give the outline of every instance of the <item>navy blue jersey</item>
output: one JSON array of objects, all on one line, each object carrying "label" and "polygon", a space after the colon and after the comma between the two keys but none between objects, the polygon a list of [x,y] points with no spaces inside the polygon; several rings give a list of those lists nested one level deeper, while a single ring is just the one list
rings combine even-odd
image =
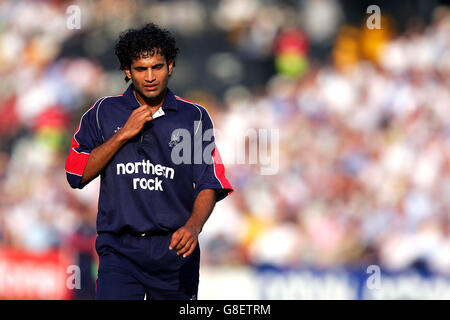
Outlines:
[{"label": "navy blue jersey", "polygon": [[[225,169],[214,141],[212,121],[206,109],[192,102],[177,97],[168,89],[163,105],[153,116],[153,120],[146,123],[141,133],[129,140],[113,157],[100,174],[101,178],[97,220],[97,231],[118,233],[135,232],[160,232],[173,231],[184,225],[191,214],[194,202],[199,192],[205,189],[218,189],[218,201],[224,198],[234,190],[225,176]],[[72,188],[84,188],[81,179],[91,151],[106,141],[123,127],[134,109],[140,106],[136,98],[131,84],[122,95],[104,97],[98,100],[82,117],[79,125],[73,137],[70,152],[66,162],[66,171],[68,182]]]}]

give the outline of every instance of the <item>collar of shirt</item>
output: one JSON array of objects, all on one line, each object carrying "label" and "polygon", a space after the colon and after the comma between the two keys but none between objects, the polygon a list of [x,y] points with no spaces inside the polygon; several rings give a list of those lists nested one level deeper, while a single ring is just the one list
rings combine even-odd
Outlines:
[{"label": "collar of shirt", "polygon": [[[174,94],[173,93],[169,88],[167,88],[167,92],[162,107],[163,110],[160,109],[154,114],[159,113],[160,110],[163,112],[159,115],[163,115],[165,110],[171,110],[178,111],[177,101]],[[127,108],[131,109],[135,109],[139,107],[141,105],[140,104],[136,98],[133,88],[133,84],[130,84],[125,92],[124,91],[123,97],[125,101]]]}]

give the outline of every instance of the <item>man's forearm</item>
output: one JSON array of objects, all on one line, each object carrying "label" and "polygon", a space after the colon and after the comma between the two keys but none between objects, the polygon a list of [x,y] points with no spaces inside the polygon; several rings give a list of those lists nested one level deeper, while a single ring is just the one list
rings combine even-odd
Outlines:
[{"label": "man's forearm", "polygon": [[185,258],[192,253],[197,245],[198,241],[198,235],[212,212],[217,199],[217,194],[216,190],[210,189],[205,189],[200,192],[195,200],[192,213],[190,217],[187,221],[184,226],[180,227],[173,235],[169,247],[170,250],[174,249]]},{"label": "man's forearm", "polygon": [[123,145],[128,140],[121,134],[119,130],[118,132],[111,137],[111,138],[101,145],[93,149],[91,152],[82,176],[81,183],[84,184],[89,182],[99,175],[103,169],[111,159]]},{"label": "man's forearm", "polygon": [[217,195],[216,190],[212,189],[205,189],[200,192],[197,197],[194,203],[193,210],[191,216],[188,220],[185,225],[193,227],[198,233],[200,233],[205,223],[209,217],[213,210],[217,199]]}]

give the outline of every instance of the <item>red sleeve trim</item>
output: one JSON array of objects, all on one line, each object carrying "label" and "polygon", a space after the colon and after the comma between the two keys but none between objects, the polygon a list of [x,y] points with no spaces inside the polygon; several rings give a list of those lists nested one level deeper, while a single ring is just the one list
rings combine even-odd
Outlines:
[{"label": "red sleeve trim", "polygon": [[230,189],[232,190],[228,193],[230,194],[234,191],[233,188],[229,182],[225,175],[225,168],[224,166],[218,150],[216,146],[213,150],[212,154],[214,167],[214,172],[216,177],[219,181],[222,186],[223,189]]}]

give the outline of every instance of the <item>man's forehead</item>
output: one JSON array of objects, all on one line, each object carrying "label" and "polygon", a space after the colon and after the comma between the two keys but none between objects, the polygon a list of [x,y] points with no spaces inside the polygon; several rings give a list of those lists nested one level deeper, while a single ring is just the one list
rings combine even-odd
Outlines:
[{"label": "man's forehead", "polygon": [[165,58],[158,49],[154,49],[151,51],[146,51],[141,53],[137,58],[132,60],[132,64],[134,65],[139,64],[146,64],[151,63],[149,64],[160,63],[165,63]]}]

